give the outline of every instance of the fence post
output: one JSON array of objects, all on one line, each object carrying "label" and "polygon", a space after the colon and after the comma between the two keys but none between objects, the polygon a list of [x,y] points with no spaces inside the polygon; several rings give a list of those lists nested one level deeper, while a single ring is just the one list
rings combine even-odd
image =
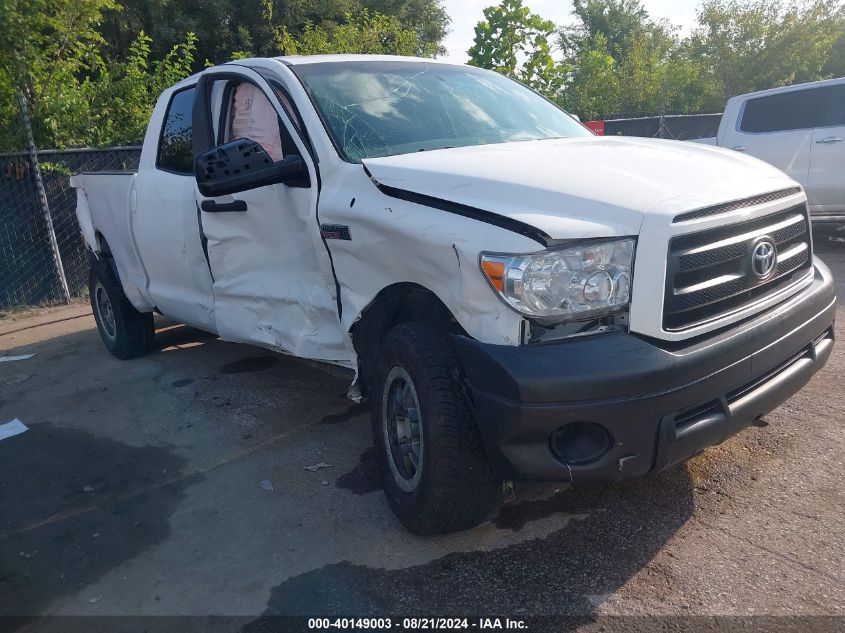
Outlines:
[{"label": "fence post", "polygon": [[55,265],[65,302],[70,303],[70,293],[59,249],[47,198],[42,178],[28,110],[24,94],[19,89],[18,98],[21,115],[27,139],[28,153],[34,176],[37,194],[46,226]]}]

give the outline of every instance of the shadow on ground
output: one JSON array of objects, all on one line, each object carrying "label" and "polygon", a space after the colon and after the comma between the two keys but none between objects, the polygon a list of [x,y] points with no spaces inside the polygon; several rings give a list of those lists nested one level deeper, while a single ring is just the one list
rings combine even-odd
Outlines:
[{"label": "shadow on ground", "polygon": [[[30,425],[29,431],[0,443],[0,603],[0,615],[27,615],[39,613],[57,597],[80,590],[110,570],[169,537],[168,519],[183,498],[183,490],[197,478],[179,478],[184,465],[183,459],[159,447],[134,447],[78,430],[60,427],[47,422]],[[97,602],[97,595],[84,598]]]},{"label": "shadow on ground", "polygon": [[587,616],[612,593],[643,568],[690,517],[693,510],[693,481],[683,466],[664,474],[624,483],[592,485],[561,491],[544,500],[525,501],[501,508],[492,523],[501,530],[517,531],[536,520],[556,515],[577,515],[562,523],[563,527],[544,538],[530,540],[489,551],[451,553],[427,564],[398,570],[375,569],[343,561],[290,578],[273,589],[264,616],[244,627],[244,633],[271,630],[277,623],[273,616],[306,615],[382,616],[393,614],[425,616],[435,614],[488,615],[492,613],[543,615]]}]

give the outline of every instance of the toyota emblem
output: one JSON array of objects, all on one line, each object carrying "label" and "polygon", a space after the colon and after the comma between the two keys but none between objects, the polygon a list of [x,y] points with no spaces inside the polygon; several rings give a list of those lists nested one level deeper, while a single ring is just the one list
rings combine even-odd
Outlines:
[{"label": "toyota emblem", "polygon": [[751,259],[751,269],[758,278],[765,278],[772,274],[775,268],[777,260],[776,250],[774,244],[767,239],[759,241],[752,250]]}]

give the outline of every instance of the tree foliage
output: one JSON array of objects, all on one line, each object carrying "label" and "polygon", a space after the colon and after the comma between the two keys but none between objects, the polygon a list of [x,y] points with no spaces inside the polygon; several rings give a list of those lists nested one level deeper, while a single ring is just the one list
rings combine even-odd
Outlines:
[{"label": "tree foliage", "polygon": [[421,41],[419,33],[415,30],[403,27],[397,17],[371,12],[367,9],[362,9],[355,14],[347,13],[341,23],[328,26],[307,22],[299,35],[295,37],[284,27],[274,28],[273,37],[277,54],[290,55],[304,55],[346,53],[383,54],[430,57],[438,53],[440,47],[435,43]]},{"label": "tree foliage", "polygon": [[[573,23],[556,29],[556,44],[549,46],[551,24],[524,8],[520,0],[505,0],[496,7],[489,7],[476,28],[475,44],[470,50],[470,63],[496,70],[522,80],[585,119],[615,114],[720,111],[729,96],[770,87],[845,75],[845,11],[841,0],[793,0],[788,4],[778,0],[705,0],[698,10],[697,27],[689,37],[683,39],[669,22],[652,19],[639,0],[573,0]],[[526,74],[525,62],[536,56],[545,61]]]},{"label": "tree foliage", "polygon": [[[31,112],[36,141],[43,148],[140,142],[155,100],[163,89],[207,64],[256,55],[356,52],[431,56],[439,54],[450,21],[439,0],[0,0],[0,149],[20,149],[24,144],[16,95],[23,94]],[[845,74],[845,0],[701,0],[695,30],[685,38],[668,22],[651,18],[640,0],[573,0],[573,22],[562,27],[530,11],[521,0],[506,0],[485,9],[469,53],[470,63],[511,75],[584,118],[619,114],[719,111],[729,95]]]},{"label": "tree foliage", "polygon": [[842,55],[842,39],[845,35],[845,8],[841,3],[828,0],[809,0],[787,4],[777,0],[753,0],[743,3],[732,0],[705,0],[698,12],[698,26],[687,44],[688,55],[701,61],[716,87],[718,97],[722,100],[731,96],[763,88],[815,80],[845,74],[845,59]]},{"label": "tree foliage", "polygon": [[[448,20],[438,0],[379,0],[368,3],[379,10],[369,10],[356,0],[291,1],[284,4],[275,0],[142,0],[124,0],[125,10],[110,0],[0,0],[0,149],[21,149],[24,143],[17,100],[18,90],[25,94],[31,114],[36,142],[41,147],[101,146],[140,143],[156,99],[162,90],[210,63],[257,55],[336,53],[373,53],[433,56],[438,53]],[[284,21],[274,16],[279,6],[286,9]],[[143,28],[149,22],[157,35],[149,35]]]},{"label": "tree foliage", "polygon": [[479,67],[491,69],[514,78],[555,99],[562,86],[566,70],[565,66],[554,58],[553,43],[557,28],[555,24],[533,13],[519,0],[505,0],[499,5],[484,9],[484,18],[475,28],[474,44],[468,51],[469,63]]},{"label": "tree foliage", "polygon": [[86,57],[104,42],[97,28],[104,12],[116,7],[112,0],[0,0],[0,91],[2,123],[0,130],[4,146],[20,145],[24,139],[18,117],[17,94],[22,93],[32,110],[35,103],[44,104],[43,113],[50,113],[41,122],[47,126],[52,124],[52,115],[73,114],[73,105],[64,103],[56,97],[75,76],[86,69]]},{"label": "tree foliage", "polygon": [[110,56],[121,56],[140,30],[152,37],[151,56],[156,60],[166,54],[172,44],[181,40],[187,30],[197,34],[197,59],[218,63],[229,61],[232,51],[240,51],[249,56],[279,55],[276,33],[285,32],[295,41],[317,28],[331,38],[336,27],[341,27],[341,37],[347,36],[342,27],[350,25],[349,15],[360,16],[365,9],[371,18],[375,13],[396,20],[399,30],[415,32],[418,42],[416,53],[421,54],[428,51],[443,52],[441,43],[446,34],[449,20],[440,0],[120,0],[125,10],[107,15],[103,27],[103,36],[109,44],[106,53]]}]

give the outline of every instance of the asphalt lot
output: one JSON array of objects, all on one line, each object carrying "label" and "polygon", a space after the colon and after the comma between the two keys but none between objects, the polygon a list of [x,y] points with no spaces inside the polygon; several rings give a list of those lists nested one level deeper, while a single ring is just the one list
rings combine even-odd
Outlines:
[{"label": "asphalt lot", "polygon": [[[390,512],[374,474],[367,409],[345,399],[347,376],[253,348],[225,343],[196,330],[161,320],[158,352],[137,361],[116,361],[102,346],[86,304],[10,314],[0,318],[0,350],[3,354],[38,353],[31,360],[0,364],[0,423],[19,417],[30,431],[0,442],[0,615],[340,615],[372,614],[655,615],[845,616],[845,475],[843,306],[837,326],[838,344],[827,367],[801,392],[759,424],[668,473],[619,484],[590,485],[579,489],[531,486],[479,528],[445,537],[417,538],[404,531]],[[845,298],[845,243],[817,248],[838,279],[838,295]],[[322,462],[330,466],[311,472],[305,468]]]}]

